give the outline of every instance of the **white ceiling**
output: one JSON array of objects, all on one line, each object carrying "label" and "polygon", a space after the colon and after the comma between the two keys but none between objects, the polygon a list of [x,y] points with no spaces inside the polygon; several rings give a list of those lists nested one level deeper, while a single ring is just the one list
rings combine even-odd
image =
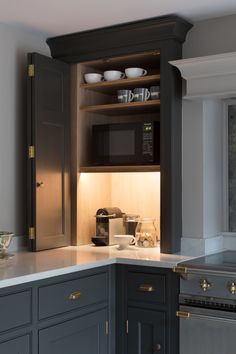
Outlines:
[{"label": "white ceiling", "polygon": [[236,13],[236,0],[0,0],[0,22],[16,25],[33,31],[45,33],[48,36],[53,36],[121,23],[141,19],[169,14],[177,14],[193,22],[203,19],[228,15]]}]

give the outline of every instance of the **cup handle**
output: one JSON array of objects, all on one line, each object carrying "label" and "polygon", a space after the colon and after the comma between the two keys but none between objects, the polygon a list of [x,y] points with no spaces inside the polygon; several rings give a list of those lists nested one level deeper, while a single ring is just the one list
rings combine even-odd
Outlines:
[{"label": "cup handle", "polygon": [[134,98],[134,93],[130,92],[129,101],[130,102],[132,102]]},{"label": "cup handle", "polygon": [[147,89],[146,94],[145,100],[148,100],[150,97],[150,90],[149,92]]},{"label": "cup handle", "polygon": [[125,77],[125,73],[122,73],[121,78],[122,79],[126,78]]},{"label": "cup handle", "polygon": [[147,70],[143,69],[143,71],[142,76],[148,75],[147,74]]},{"label": "cup handle", "polygon": [[130,245],[136,245],[136,238],[133,236],[130,242]]}]

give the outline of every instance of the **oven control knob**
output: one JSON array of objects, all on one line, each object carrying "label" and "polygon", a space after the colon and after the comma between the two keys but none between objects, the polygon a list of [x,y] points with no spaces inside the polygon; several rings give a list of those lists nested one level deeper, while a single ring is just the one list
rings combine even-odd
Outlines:
[{"label": "oven control knob", "polygon": [[230,282],[228,282],[227,287],[230,293],[233,295],[236,293],[236,282],[232,281]]},{"label": "oven control knob", "polygon": [[200,286],[201,288],[204,292],[208,290],[212,287],[212,284],[205,279],[202,279],[200,282]]}]

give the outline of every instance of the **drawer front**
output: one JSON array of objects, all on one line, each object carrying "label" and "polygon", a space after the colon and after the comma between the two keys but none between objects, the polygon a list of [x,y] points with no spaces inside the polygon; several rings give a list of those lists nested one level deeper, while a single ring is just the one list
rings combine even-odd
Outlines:
[{"label": "drawer front", "polygon": [[0,353],[5,354],[29,354],[31,353],[30,342],[30,335],[25,335],[20,337],[9,340],[2,342],[0,342]]},{"label": "drawer front", "polygon": [[82,278],[74,279],[76,280],[67,281],[39,288],[39,319],[43,319],[46,318],[84,307],[89,305],[107,301],[107,278],[106,273],[101,273]]},{"label": "drawer front", "polygon": [[3,332],[23,326],[31,323],[31,290],[22,291],[22,292],[6,294],[0,296],[0,314],[1,318],[0,323],[0,332]]},{"label": "drawer front", "polygon": [[146,273],[128,272],[127,285],[127,294],[128,300],[133,301],[149,302],[164,304],[165,302],[165,275]]}]

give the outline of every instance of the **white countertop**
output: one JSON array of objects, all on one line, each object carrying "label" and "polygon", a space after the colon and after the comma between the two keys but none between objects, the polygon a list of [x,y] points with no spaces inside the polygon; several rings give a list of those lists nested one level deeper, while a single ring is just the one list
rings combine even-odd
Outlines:
[{"label": "white countertop", "polygon": [[145,249],[132,246],[125,250],[118,250],[116,246],[96,247],[92,245],[84,246],[73,246],[38,252],[16,252],[12,258],[5,260],[0,260],[0,288],[38,280],[69,273],[117,263],[124,264],[171,268],[179,262],[191,259],[189,257],[178,255],[172,255],[160,253],[160,248]]}]

